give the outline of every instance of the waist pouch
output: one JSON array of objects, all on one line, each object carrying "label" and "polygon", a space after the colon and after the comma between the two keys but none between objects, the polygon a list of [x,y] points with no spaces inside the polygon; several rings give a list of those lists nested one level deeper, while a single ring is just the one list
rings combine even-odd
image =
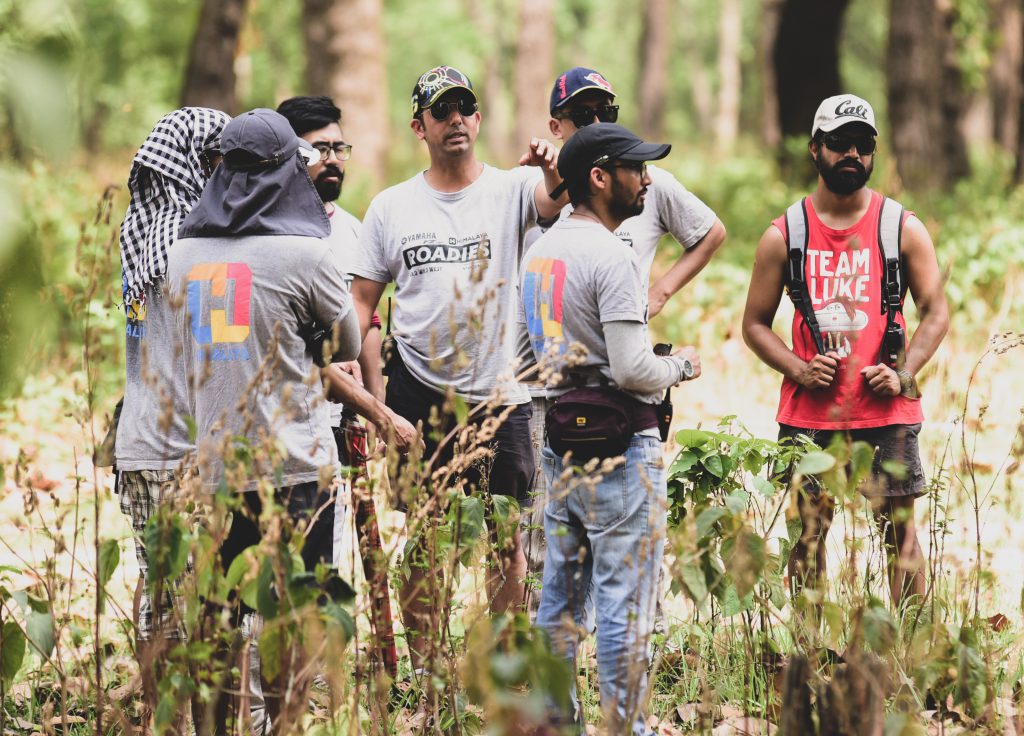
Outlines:
[{"label": "waist pouch", "polygon": [[582,464],[594,458],[616,457],[625,454],[633,434],[659,425],[656,407],[642,402],[617,389],[602,387],[586,387],[571,390],[557,399],[547,412],[545,418],[545,427],[548,443],[554,452],[561,456],[571,451],[573,464]]}]

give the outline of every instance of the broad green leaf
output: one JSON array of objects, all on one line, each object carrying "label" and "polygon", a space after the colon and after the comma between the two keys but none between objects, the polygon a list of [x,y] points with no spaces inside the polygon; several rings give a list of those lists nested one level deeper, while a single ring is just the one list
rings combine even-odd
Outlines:
[{"label": "broad green leaf", "polygon": [[747,596],[754,588],[760,579],[766,564],[767,558],[764,539],[745,527],[737,536],[732,547],[731,553],[726,561],[726,568],[733,581],[737,593],[740,598]]},{"label": "broad green leaf", "polygon": [[676,437],[676,441],[681,447],[696,448],[702,447],[708,440],[710,436],[707,432],[701,430],[691,429],[682,429],[677,432]]},{"label": "broad green leaf", "polygon": [[760,494],[766,498],[772,498],[778,490],[775,485],[765,478],[761,476],[755,475],[753,478],[753,484],[755,488]]},{"label": "broad green leaf", "polygon": [[247,572],[255,567],[256,558],[258,547],[254,545],[243,550],[232,562],[225,577],[225,584],[228,591],[235,590],[243,580]]},{"label": "broad green leaf", "polygon": [[695,565],[684,565],[680,572],[680,576],[687,592],[691,599],[699,606],[707,599],[708,591],[704,571],[699,567]]},{"label": "broad green leaf", "polygon": [[273,680],[280,672],[282,659],[285,651],[287,634],[284,626],[276,624],[274,625],[265,625],[263,632],[259,638],[259,646],[261,674],[265,680]]},{"label": "broad green leaf", "polygon": [[729,494],[725,499],[725,507],[734,515],[740,516],[745,512],[750,497],[744,489],[739,489]]},{"label": "broad green leaf", "polygon": [[753,594],[752,592],[743,597],[739,596],[738,592],[735,585],[730,584],[724,590],[720,600],[722,615],[726,617],[730,617],[735,616],[751,608],[753,604]]},{"label": "broad green leaf", "polygon": [[871,473],[874,456],[874,449],[868,442],[858,441],[853,443],[851,451],[851,460],[850,483],[855,487]]},{"label": "broad green leaf", "polygon": [[903,461],[895,460],[884,460],[881,464],[882,469],[889,475],[895,479],[901,481],[906,479],[908,475],[908,470],[906,465]]},{"label": "broad green leaf", "polygon": [[720,479],[724,477],[723,459],[718,453],[707,455],[701,459],[701,463],[708,472]]},{"label": "broad green leaf", "polygon": [[829,471],[836,465],[836,461],[834,457],[828,453],[823,451],[810,451],[800,461],[795,471],[801,475],[815,475]]},{"label": "broad green leaf", "polygon": [[829,645],[834,649],[838,647],[845,631],[845,624],[846,616],[842,608],[832,601],[827,601],[822,604],[822,616],[826,625]]},{"label": "broad green leaf", "polygon": [[669,469],[669,477],[673,477],[684,474],[699,462],[699,458],[696,454],[689,450],[682,450],[676,457]]},{"label": "broad green leaf", "polygon": [[896,638],[897,632],[897,626],[890,613],[881,603],[874,602],[864,609],[862,621],[866,645],[882,656],[890,651]]},{"label": "broad green leaf", "polygon": [[706,537],[718,520],[727,515],[728,511],[722,507],[715,506],[706,509],[699,514],[696,521],[697,538],[700,540]]},{"label": "broad green leaf", "polygon": [[450,399],[452,410],[458,424],[464,425],[468,419],[469,407],[465,399],[457,395],[452,395]]},{"label": "broad green leaf", "polygon": [[274,591],[274,572],[270,557],[265,557],[262,561],[256,581],[256,589],[255,593],[256,603],[255,609],[266,619],[270,620],[277,616],[279,607]]},{"label": "broad green leaf", "polygon": [[0,678],[8,682],[12,680],[20,669],[23,663],[26,647],[25,635],[19,626],[14,621],[7,621],[0,630]]},{"label": "broad green leaf", "polygon": [[119,563],[119,545],[116,540],[110,539],[103,542],[100,547],[99,552],[97,574],[99,585],[104,586],[108,583],[117,567]]},{"label": "broad green leaf", "polygon": [[17,601],[25,616],[27,637],[35,651],[39,653],[42,660],[48,659],[55,647],[55,633],[54,618],[50,610],[48,601],[34,598],[25,591],[16,591],[12,597]]}]

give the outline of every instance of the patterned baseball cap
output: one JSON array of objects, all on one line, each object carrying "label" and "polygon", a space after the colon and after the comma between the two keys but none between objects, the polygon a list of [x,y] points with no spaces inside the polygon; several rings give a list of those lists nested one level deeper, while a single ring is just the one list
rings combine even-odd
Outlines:
[{"label": "patterned baseball cap", "polygon": [[615,94],[610,83],[598,72],[592,69],[581,67],[574,67],[560,75],[556,80],[551,92],[550,103],[550,112],[553,117],[557,109],[565,104],[578,94],[586,90],[593,89],[599,90],[607,94],[614,100]]},{"label": "patterned baseball cap", "polygon": [[464,73],[450,66],[439,66],[431,69],[421,75],[413,89],[412,98],[412,112],[413,118],[423,110],[428,108],[444,93],[453,89],[464,89],[468,91],[475,101],[477,99],[470,80]]}]

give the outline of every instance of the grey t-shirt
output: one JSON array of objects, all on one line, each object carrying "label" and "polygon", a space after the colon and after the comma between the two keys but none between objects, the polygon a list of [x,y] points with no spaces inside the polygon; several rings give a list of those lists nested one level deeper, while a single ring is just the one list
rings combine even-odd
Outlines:
[{"label": "grey t-shirt", "polygon": [[[636,252],[599,223],[577,218],[563,218],[538,239],[524,255],[521,283],[521,310],[519,321],[525,323],[538,362],[562,376],[562,382],[555,383],[553,374],[548,376],[549,395],[555,395],[567,389],[567,370],[582,374],[590,385],[600,385],[599,373],[614,387],[602,323],[618,321],[637,322],[647,327],[647,291]],[[572,343],[580,343],[586,351],[584,361],[566,370],[563,359]],[[657,403],[661,396],[633,394],[645,403]]]},{"label": "grey t-shirt", "polygon": [[[279,481],[270,467],[256,468],[283,487],[320,479],[322,467],[328,475],[336,467],[337,453],[329,423],[329,411],[317,370],[298,325],[331,325],[352,313],[352,304],[341,266],[327,240],[297,236],[249,236],[236,238],[186,238],[178,241],[169,256],[168,285],[185,306],[175,314],[179,336],[185,348],[185,364],[196,423],[201,476],[207,485],[216,485],[224,471],[218,448],[225,435],[242,435],[255,444],[265,437],[276,439],[285,453]],[[253,490],[254,480],[238,490]]]},{"label": "grey t-shirt", "polygon": [[149,470],[173,470],[192,447],[183,415],[189,414],[185,377],[181,368],[182,356],[176,337],[174,317],[161,283],[146,285],[143,298],[130,305],[126,321],[126,380],[124,400],[116,437],[115,452],[117,467],[126,471]]},{"label": "grey t-shirt", "polygon": [[377,195],[364,217],[358,256],[352,273],[381,283],[396,282],[392,331],[405,366],[422,383],[442,393],[450,385],[457,394],[472,402],[485,401],[496,387],[501,390],[504,404],[520,404],[530,400],[524,386],[511,380],[516,318],[516,289],[524,232],[536,219],[534,192],[542,174],[538,168],[523,167],[507,171],[485,166],[480,178],[457,193],[441,193],[428,185],[422,173]]},{"label": "grey t-shirt", "polygon": [[[717,218],[716,214],[701,200],[681,184],[672,173],[653,165],[648,165],[648,171],[652,182],[648,189],[643,212],[639,215],[626,219],[615,231],[615,235],[634,248],[638,256],[644,283],[648,281],[659,242],[664,235],[670,234],[686,249],[693,247],[709,232]],[[527,245],[531,244],[543,231],[534,227],[527,236]],[[572,213],[572,205],[566,205],[559,218],[563,219]]]},{"label": "grey t-shirt", "polygon": [[[361,227],[360,221],[353,215],[335,204],[329,215],[331,230],[328,240],[344,272],[346,286],[350,289],[353,277],[348,271],[355,259],[358,248],[358,240]],[[333,428],[340,425],[343,409],[343,404],[336,402],[329,402],[330,423]]]}]

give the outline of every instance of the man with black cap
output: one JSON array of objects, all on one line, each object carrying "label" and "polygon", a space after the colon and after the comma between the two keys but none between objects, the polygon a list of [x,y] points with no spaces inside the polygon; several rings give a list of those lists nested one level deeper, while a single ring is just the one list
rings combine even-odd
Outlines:
[{"label": "man with black cap", "polygon": [[[438,451],[434,470],[453,461],[452,441],[438,447],[437,435],[444,436],[453,424],[449,392],[464,406],[479,407],[473,417],[478,423],[507,413],[489,444],[494,454],[457,475],[471,488],[527,501],[535,467],[529,434],[529,393],[511,377],[516,307],[516,285],[524,232],[537,217],[553,217],[562,205],[548,195],[561,181],[555,167],[557,151],[547,140],[533,139],[517,170],[501,171],[478,161],[474,152],[481,119],[476,96],[468,76],[447,65],[422,73],[413,88],[411,129],[426,144],[430,159],[429,169],[373,198],[364,220],[352,287],[364,335],[369,328],[371,316],[388,282],[395,281],[394,336],[397,349],[390,369],[385,403],[410,421],[429,428],[432,416],[441,417],[442,428],[427,433],[426,459]],[[431,598],[438,595],[436,571],[413,561],[400,595],[415,670],[429,668],[428,642],[434,638],[421,635],[430,625]],[[503,612],[523,605],[525,561],[517,530],[500,553],[488,583],[492,611]]]},{"label": "man with black cap", "polygon": [[[651,181],[645,161],[664,159],[671,146],[646,143],[621,125],[598,122],[582,129],[564,145],[557,163],[574,209],[530,246],[524,258],[519,336],[520,356],[539,365],[553,404],[546,421],[548,442],[543,451],[543,468],[549,487],[544,522],[548,544],[537,624],[549,632],[556,647],[574,659],[589,589],[593,583],[597,620],[597,654],[601,696],[609,733],[649,734],[642,713],[649,660],[647,641],[653,625],[666,525],[667,487],[656,408],[667,387],[700,376],[700,359],[692,345],[660,358],[654,354],[647,335],[647,290],[638,254],[614,234],[624,220],[642,214]],[[624,456],[624,464],[609,460],[595,466],[593,461]],[[566,473],[568,465],[584,465],[582,472]]]},{"label": "man with black cap", "polygon": [[[716,214],[670,172],[657,166],[649,166],[648,171],[652,184],[642,213],[625,219],[616,229],[615,234],[634,249],[640,262],[642,279],[647,286],[659,244],[665,235],[671,235],[682,247],[682,252],[674,264],[648,287],[649,319],[659,314],[666,303],[705,267],[725,240],[726,230]],[[620,107],[615,103],[616,95],[611,83],[597,70],[576,66],[559,75],[554,82],[549,98],[550,130],[555,139],[567,141],[580,130],[596,122],[617,122]],[[531,573],[542,572],[544,537],[536,530],[543,520],[537,513],[542,504],[534,506],[533,531],[527,545]],[[532,425],[535,446],[539,454],[543,441],[542,419],[547,408],[546,400],[532,387],[534,415]],[[543,499],[543,478],[539,474],[535,496]],[[528,244],[539,233],[535,228],[527,237]],[[562,217],[570,212],[572,207],[566,207]]]},{"label": "man with black cap", "polygon": [[[873,469],[859,489],[872,500],[887,549],[892,602],[899,604],[906,595],[925,595],[924,563],[914,525],[914,499],[924,493],[925,480],[917,440],[923,418],[916,377],[940,344],[948,328],[949,317],[933,243],[922,222],[896,202],[866,188],[875,160],[877,128],[870,103],[847,93],[825,99],[815,114],[808,149],[819,175],[814,193],[794,204],[767,228],[758,246],[743,319],[743,338],[761,360],[784,375],[777,418],[781,441],[805,435],[824,447],[837,442],[863,441],[876,449]],[[793,588],[819,587],[825,574],[825,539],[832,521],[833,502],[813,478],[805,478],[798,501],[803,530],[790,555],[789,566]],[[771,328],[784,288],[796,307],[792,324],[792,349]],[[921,319],[908,344],[902,307],[908,287]]]},{"label": "man with black cap", "polygon": [[[241,115],[225,127],[221,141],[224,159],[181,228],[181,238],[169,256],[168,281],[173,296],[185,305],[177,319],[195,419],[200,478],[208,490],[223,487],[242,494],[241,510],[235,512],[219,554],[225,572],[244,549],[261,541],[260,518],[268,484],[276,488],[274,501],[288,509],[283,532],[300,531],[306,537],[301,553],[307,571],[332,562],[333,506],[329,484],[338,463],[322,384],[307,337],[318,324],[332,337],[322,349],[336,360],[354,360],[361,344],[357,320],[342,270],[327,240],[330,222],[305,167],[320,158],[314,149],[296,136],[285,118],[270,109],[257,109]],[[280,675],[263,689],[271,719],[281,709],[282,683],[291,683],[294,658],[281,654]],[[225,689],[220,693],[214,716],[219,722],[226,718]],[[234,624],[246,608],[239,602]]]}]

